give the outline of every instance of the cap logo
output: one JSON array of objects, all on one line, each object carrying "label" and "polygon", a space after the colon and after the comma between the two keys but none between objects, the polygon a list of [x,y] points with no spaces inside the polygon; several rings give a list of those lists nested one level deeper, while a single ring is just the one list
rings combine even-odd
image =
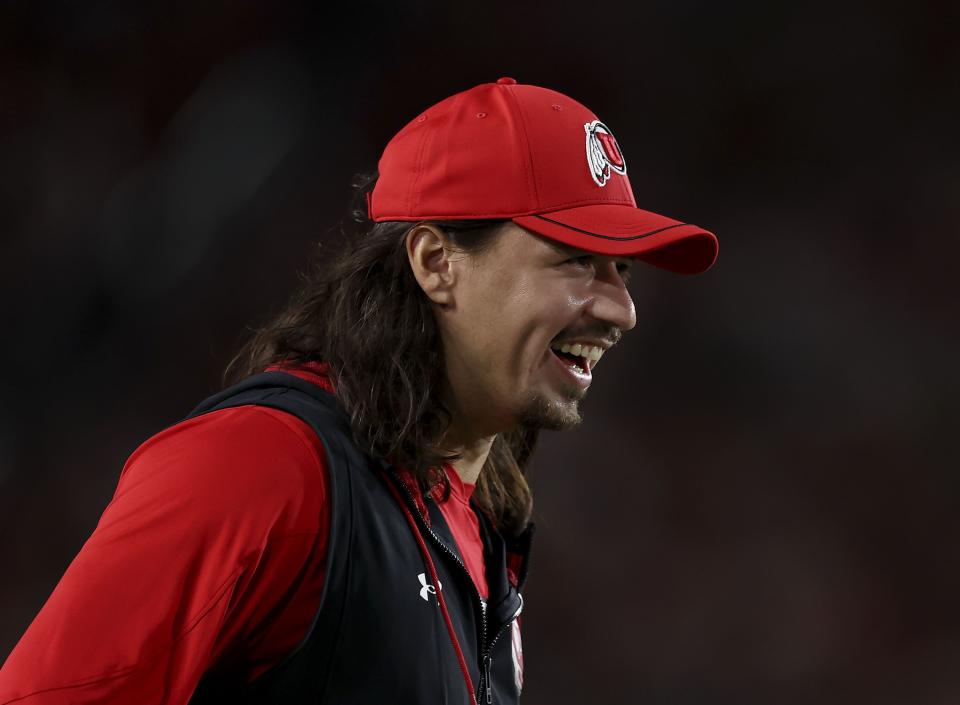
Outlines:
[{"label": "cap logo", "polygon": [[625,176],[626,172],[625,161],[614,136],[606,126],[598,120],[584,124],[586,136],[586,153],[588,165],[592,178],[598,186],[603,187],[609,179],[612,171]]}]

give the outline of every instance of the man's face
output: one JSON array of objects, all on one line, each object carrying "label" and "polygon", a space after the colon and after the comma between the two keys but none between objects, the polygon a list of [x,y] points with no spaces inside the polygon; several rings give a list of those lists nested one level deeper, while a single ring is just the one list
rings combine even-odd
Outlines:
[{"label": "man's face", "polygon": [[596,255],[552,241],[509,222],[504,225],[494,247],[479,257],[462,257],[457,264],[457,278],[452,290],[455,305],[439,311],[447,368],[447,381],[453,391],[454,415],[476,432],[490,434],[504,431],[520,423],[551,430],[568,430],[582,422],[578,403],[586,396],[588,385],[578,381],[551,350],[551,343],[582,339],[596,339],[608,347],[636,324],[635,306],[622,278],[634,262],[629,258]]}]

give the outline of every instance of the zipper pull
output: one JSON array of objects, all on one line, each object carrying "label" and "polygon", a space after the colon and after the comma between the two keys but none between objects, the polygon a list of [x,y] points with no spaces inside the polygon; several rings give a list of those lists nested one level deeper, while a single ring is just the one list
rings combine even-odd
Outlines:
[{"label": "zipper pull", "polygon": [[492,683],[490,673],[490,669],[492,662],[492,658],[489,654],[484,661],[484,676],[486,684],[486,701],[489,705],[493,702],[492,697]]}]

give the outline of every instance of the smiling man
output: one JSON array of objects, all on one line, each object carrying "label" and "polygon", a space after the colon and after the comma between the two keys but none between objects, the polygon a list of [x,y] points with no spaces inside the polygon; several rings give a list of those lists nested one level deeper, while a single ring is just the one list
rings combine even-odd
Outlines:
[{"label": "smiling man", "polygon": [[453,414],[453,423],[446,436],[445,448],[465,454],[465,458],[453,464],[463,481],[475,484],[496,435],[518,426],[559,431],[573,429],[581,420],[578,402],[586,396],[597,360],[635,324],[635,308],[625,285],[632,262],[630,258],[592,255],[535,234],[509,221],[500,226],[494,249],[465,261],[446,255],[451,248],[442,230],[431,224],[418,225],[407,233],[407,250],[415,278],[426,296],[435,304],[446,363],[442,399]]},{"label": "smiling man", "polygon": [[235,384],[201,403],[186,419],[152,436],[131,455],[100,522],[6,662],[0,677],[0,703],[516,703],[523,688],[522,599],[533,532],[531,491],[523,474],[541,431],[574,429],[597,362],[637,321],[626,281],[633,267],[649,264],[685,274],[705,271],[717,257],[717,240],[709,231],[636,208],[623,154],[611,131],[588,108],[557,92],[503,78],[445,99],[417,116],[387,144],[376,175],[358,180],[353,225],[335,256],[322,256],[281,315],[257,332],[229,366]]}]

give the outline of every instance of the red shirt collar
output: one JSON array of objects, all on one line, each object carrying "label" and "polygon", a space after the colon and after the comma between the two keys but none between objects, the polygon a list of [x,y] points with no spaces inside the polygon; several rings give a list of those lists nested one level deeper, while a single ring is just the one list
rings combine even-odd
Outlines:
[{"label": "red shirt collar", "polygon": [[266,367],[264,372],[282,371],[320,386],[331,394],[336,392],[330,373],[330,363],[309,361],[301,363],[279,363]]}]

